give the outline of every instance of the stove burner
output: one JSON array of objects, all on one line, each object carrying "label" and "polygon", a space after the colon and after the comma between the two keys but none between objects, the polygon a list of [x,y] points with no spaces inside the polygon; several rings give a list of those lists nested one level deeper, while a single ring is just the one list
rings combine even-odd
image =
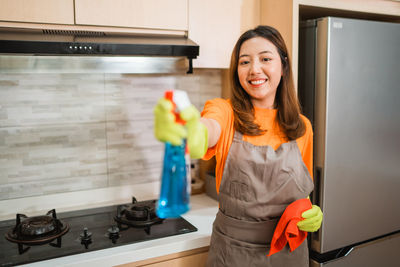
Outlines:
[{"label": "stove burner", "polygon": [[124,230],[128,229],[130,227],[138,227],[145,228],[146,233],[150,234],[150,227],[155,224],[159,224],[163,222],[164,219],[157,217],[155,213],[155,206],[156,200],[138,202],[134,196],[132,199],[132,204],[126,205],[121,205],[117,207],[117,216],[113,218],[117,222],[119,229]]},{"label": "stove burner", "polygon": [[129,209],[126,209],[125,212],[126,218],[130,220],[139,221],[146,221],[150,219],[151,214],[152,210],[151,207],[147,206],[139,206],[138,204],[133,206]]},{"label": "stove burner", "polygon": [[19,216],[21,217],[26,218],[19,226],[19,231],[22,235],[31,236],[36,236],[48,233],[56,229],[56,220],[49,216],[41,216],[31,217],[29,218],[24,215]]},{"label": "stove burner", "polygon": [[[8,232],[5,236],[6,239],[10,241],[18,244],[19,253],[22,254],[27,251],[31,247],[23,248],[23,245],[31,246],[36,245],[40,245],[49,243],[52,246],[57,247],[61,247],[61,236],[68,232],[69,228],[69,225],[57,219],[55,209],[53,209],[46,214],[46,216],[40,216],[28,217],[23,214],[16,214],[16,223],[15,227]],[[57,244],[50,243],[57,238]],[[53,216],[47,216],[51,214]],[[21,218],[25,220],[21,221]]]}]

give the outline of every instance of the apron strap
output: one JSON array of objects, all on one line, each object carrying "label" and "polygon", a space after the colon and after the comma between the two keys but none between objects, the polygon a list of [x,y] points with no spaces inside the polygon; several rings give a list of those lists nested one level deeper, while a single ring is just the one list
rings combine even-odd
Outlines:
[{"label": "apron strap", "polygon": [[239,142],[242,141],[243,137],[243,134],[238,131],[235,130],[234,135],[233,141]]}]

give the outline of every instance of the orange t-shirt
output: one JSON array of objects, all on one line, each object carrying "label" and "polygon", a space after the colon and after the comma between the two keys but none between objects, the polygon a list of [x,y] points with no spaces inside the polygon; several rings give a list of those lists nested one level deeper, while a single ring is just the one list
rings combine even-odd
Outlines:
[{"label": "orange t-shirt", "polygon": [[[221,128],[221,135],[216,145],[208,149],[203,158],[204,160],[208,160],[214,156],[216,157],[216,186],[218,193],[226,160],[234,135],[234,114],[229,100],[218,98],[211,100],[207,101],[201,115],[206,118],[214,119],[218,122]],[[275,119],[277,113],[277,109],[265,109],[255,107],[255,122],[260,125],[261,129],[267,130],[266,133],[260,136],[250,136],[244,135],[243,140],[257,146],[264,146],[269,145],[275,150],[283,143],[288,142],[288,141],[285,135],[280,129]],[[304,135],[296,140],[304,162],[312,178],[313,150],[313,133],[311,123],[305,116],[301,115],[306,125],[306,130]]]}]

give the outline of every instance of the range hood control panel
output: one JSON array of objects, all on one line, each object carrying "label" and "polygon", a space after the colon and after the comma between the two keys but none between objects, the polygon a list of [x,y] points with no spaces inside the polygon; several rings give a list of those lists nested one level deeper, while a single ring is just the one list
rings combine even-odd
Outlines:
[{"label": "range hood control panel", "polygon": [[86,45],[88,44],[83,45],[79,45],[76,44],[72,45],[71,45],[68,47],[71,52],[76,53],[92,53],[94,50],[92,45]]}]

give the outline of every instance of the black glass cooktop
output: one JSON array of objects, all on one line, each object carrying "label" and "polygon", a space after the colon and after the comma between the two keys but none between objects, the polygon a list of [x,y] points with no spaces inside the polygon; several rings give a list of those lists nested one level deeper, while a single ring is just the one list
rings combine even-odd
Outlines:
[{"label": "black glass cooktop", "polygon": [[15,242],[11,242],[6,239],[16,224],[16,220],[0,221],[0,266],[12,266],[29,263],[82,253],[125,245],[154,239],[197,231],[197,228],[182,218],[159,220],[149,226],[145,224],[141,227],[134,227],[123,225],[118,225],[115,219],[121,205],[117,205],[107,207],[62,213],[57,214],[57,218],[65,225],[67,224],[69,228],[67,232],[60,237],[55,239],[51,242],[38,242],[45,244],[22,245]]}]

